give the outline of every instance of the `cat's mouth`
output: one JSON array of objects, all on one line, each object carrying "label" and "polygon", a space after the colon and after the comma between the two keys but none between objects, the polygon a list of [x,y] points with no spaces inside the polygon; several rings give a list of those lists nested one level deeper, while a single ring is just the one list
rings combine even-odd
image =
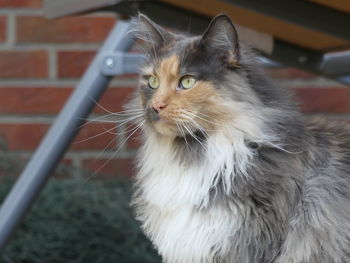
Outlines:
[{"label": "cat's mouth", "polygon": [[155,130],[160,134],[166,136],[176,136],[178,133],[177,127],[175,123],[173,121],[160,118],[159,120],[155,121],[152,123]]},{"label": "cat's mouth", "polygon": [[153,122],[152,124],[156,131],[162,135],[183,138],[190,136],[192,136],[198,132],[199,130],[191,125],[192,124],[181,121],[163,118],[159,118],[159,120]]},{"label": "cat's mouth", "polygon": [[172,113],[165,114],[165,112],[156,114],[152,111],[148,111],[148,118],[149,122],[153,127],[160,135],[176,137],[183,138],[190,136],[194,136],[200,129],[192,124],[197,122],[193,121],[189,121],[187,117],[187,119]]}]

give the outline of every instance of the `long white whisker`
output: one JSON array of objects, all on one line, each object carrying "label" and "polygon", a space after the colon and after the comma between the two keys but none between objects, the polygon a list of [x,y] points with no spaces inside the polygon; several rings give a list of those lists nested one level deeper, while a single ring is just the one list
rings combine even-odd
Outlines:
[{"label": "long white whisker", "polygon": [[90,96],[90,99],[99,107],[103,110],[113,115],[114,113],[108,110],[100,104],[93,98]]},{"label": "long white whisker", "polygon": [[[121,135],[130,133],[130,132],[134,131],[135,128],[137,128],[137,126],[136,127],[132,127],[129,129],[128,127],[125,131],[121,132],[114,132],[108,131],[109,134],[117,135]],[[135,124],[131,124],[133,125],[137,125],[138,123],[133,123]]]},{"label": "long white whisker", "polygon": [[[207,132],[192,118],[184,114],[181,116],[189,120],[189,122],[193,124],[195,128],[199,129],[204,135],[208,137],[209,136]],[[190,135],[192,137],[206,150],[207,149],[206,147],[191,130],[191,129],[186,126],[185,122],[183,122],[184,126],[183,124],[184,127]],[[182,112],[184,113],[184,111]]]},{"label": "long white whisker", "polygon": [[183,123],[183,127],[185,128],[192,138],[194,138],[203,148],[204,149],[206,150],[206,146],[200,141],[199,140],[196,135],[192,132],[190,128],[189,129],[185,123]]},{"label": "long white whisker", "polygon": [[81,128],[85,126],[90,123],[97,122],[101,123],[106,122],[106,123],[110,122],[112,123],[116,122],[120,122],[122,120],[102,120],[105,118],[112,116],[130,116],[134,114],[141,115],[141,117],[144,113],[144,111],[142,110],[139,110],[128,113],[119,113],[121,112],[115,113],[111,113],[101,116],[94,118],[95,119],[82,118],[80,119],[86,121],[81,125],[78,127]]},{"label": "long white whisker", "polygon": [[110,120],[106,119],[103,119],[104,117],[92,119],[86,122],[82,125],[79,127],[82,127],[88,124],[93,123],[118,123],[123,122],[130,119],[136,117],[134,118],[140,117],[144,114],[137,114],[139,115],[132,116],[128,119],[108,119]]},{"label": "long white whisker", "polygon": [[192,118],[186,115],[182,114],[182,118],[183,117],[189,120],[190,123],[193,124],[194,127],[198,129],[202,132],[204,133],[204,135],[208,137],[209,136],[206,130],[203,129],[203,127],[201,127],[201,125]]},{"label": "long white whisker", "polygon": [[216,123],[205,118],[201,117],[201,115],[206,116],[207,116],[207,115],[200,113],[197,114],[197,115],[191,112],[187,111],[183,112],[186,114],[188,114],[194,117],[204,121],[210,124],[211,124],[215,125]]},{"label": "long white whisker", "polygon": [[92,139],[98,137],[107,133],[117,128],[115,127],[108,129],[103,131],[103,132],[100,133],[84,139],[74,142],[73,144],[76,144],[91,140]]},{"label": "long white whisker", "polygon": [[144,112],[143,110],[137,109],[132,109],[119,112],[112,112],[107,109],[100,104],[90,96],[90,99],[99,107],[103,110],[111,114],[112,115],[120,115],[125,112],[132,112],[137,111]]},{"label": "long white whisker", "polygon": [[104,134],[109,133],[113,134],[111,131],[118,128],[123,125],[136,119],[142,116],[143,115],[137,115],[139,116],[135,116],[126,120],[124,120],[120,123],[112,128],[106,130],[96,135],[94,135],[90,137],[80,140],[76,142],[73,143],[76,144],[84,142],[100,136]]},{"label": "long white whisker", "polygon": [[188,142],[186,138],[186,134],[183,129],[181,125],[181,124],[176,123],[177,126],[180,132],[180,133],[183,137],[185,142],[185,146],[188,153],[191,151],[192,153],[193,151],[193,150],[189,143]]},{"label": "long white whisker", "polygon": [[145,121],[143,121],[138,124],[138,128],[131,133],[123,142],[117,145],[118,148],[116,150],[109,159],[102,164],[102,166],[95,171],[94,172],[89,178],[90,178],[96,175],[99,171],[105,167],[105,165],[115,157],[119,151],[131,136],[137,132],[135,131],[137,131],[144,125]]}]

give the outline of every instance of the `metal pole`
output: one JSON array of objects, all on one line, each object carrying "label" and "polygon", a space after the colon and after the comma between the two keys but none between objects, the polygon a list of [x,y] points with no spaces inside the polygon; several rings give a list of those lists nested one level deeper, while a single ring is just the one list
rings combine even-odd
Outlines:
[{"label": "metal pole", "polygon": [[20,221],[24,216],[46,182],[51,172],[55,167],[61,158],[76,134],[79,130],[79,128],[94,106],[94,101],[97,101],[109,83],[111,77],[101,74],[101,67],[105,54],[112,53],[116,51],[126,51],[131,47],[133,40],[133,36],[127,32],[131,29],[129,21],[119,21],[112,30],[99,52],[62,110],[54,123],[29,162],[2,205],[0,211],[0,250],[2,250],[15,230]]}]

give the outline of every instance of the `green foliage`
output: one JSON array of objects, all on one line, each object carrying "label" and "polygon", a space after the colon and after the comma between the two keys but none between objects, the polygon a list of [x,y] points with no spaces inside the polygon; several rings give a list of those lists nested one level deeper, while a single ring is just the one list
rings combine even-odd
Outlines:
[{"label": "green foliage", "polygon": [[[135,220],[132,210],[129,206],[131,191],[131,185],[128,180],[119,178],[98,180],[92,182],[82,178],[71,178],[62,180],[51,179],[14,237],[0,257],[0,263],[139,263],[155,263],[161,261],[149,242],[140,231],[138,224]],[[0,200],[2,200],[12,184],[12,180],[4,178],[0,183]]]}]

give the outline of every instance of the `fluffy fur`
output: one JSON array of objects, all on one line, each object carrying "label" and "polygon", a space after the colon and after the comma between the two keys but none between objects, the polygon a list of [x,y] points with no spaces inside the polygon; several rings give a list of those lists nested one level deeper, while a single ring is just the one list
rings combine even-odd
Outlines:
[{"label": "fluffy fur", "polygon": [[[142,113],[138,120],[143,132],[143,144],[139,152],[138,171],[135,180],[135,192],[133,200],[138,219],[142,222],[143,229],[163,257],[164,262],[175,263],[350,263],[350,193],[349,189],[350,147],[350,134],[345,124],[328,123],[321,120],[306,121],[302,119],[288,90],[275,86],[264,75],[251,50],[238,41],[238,36],[230,19],[224,15],[216,16],[202,36],[194,37],[169,33],[141,14],[136,24],[136,32],[144,41],[148,58],[141,75],[139,88],[128,108]],[[193,75],[198,80],[192,89],[185,90],[179,85],[182,76]],[[159,89],[152,89],[146,81],[150,75],[158,76],[160,83]],[[160,103],[167,106],[155,113],[154,106]]]}]

